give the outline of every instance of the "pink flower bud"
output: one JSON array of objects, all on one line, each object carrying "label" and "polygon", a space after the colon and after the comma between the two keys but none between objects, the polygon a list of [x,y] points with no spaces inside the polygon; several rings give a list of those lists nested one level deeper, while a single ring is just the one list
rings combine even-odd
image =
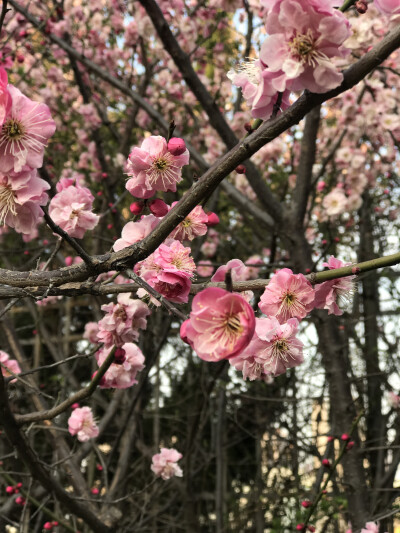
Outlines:
[{"label": "pink flower bud", "polygon": [[103,466],[99,464],[96,464],[96,469],[99,471],[103,471]]},{"label": "pink flower bud", "polygon": [[332,442],[334,439],[334,437],[332,436],[328,436],[327,440],[328,442]]},{"label": "pink flower bud", "polygon": [[180,138],[172,137],[169,141],[167,146],[168,150],[171,154],[175,156],[179,156],[183,154],[186,150],[186,146],[184,140]]},{"label": "pink flower bud", "polygon": [[58,526],[59,525],[58,521],[53,521],[52,524],[54,527]]},{"label": "pink flower bud", "polygon": [[322,465],[326,467],[330,467],[330,461],[327,459],[323,459],[322,461]]},{"label": "pink flower bud", "polygon": [[214,212],[211,212],[207,213],[207,215],[208,219],[206,225],[210,227],[217,225],[220,221],[219,217]]},{"label": "pink flower bud", "polygon": [[354,441],[349,441],[346,447],[346,451],[347,449],[348,451],[352,449],[355,443]]},{"label": "pink flower bud", "polygon": [[13,494],[14,492],[14,487],[12,486],[7,486],[6,489],[5,488],[7,494]]},{"label": "pink flower bud", "polygon": [[341,440],[346,441],[350,440],[350,436],[346,433],[343,433],[341,436]]},{"label": "pink flower bud", "polygon": [[164,216],[168,213],[169,209],[168,205],[161,199],[153,199],[149,204],[149,208],[151,212],[154,216],[160,217]]},{"label": "pink flower bud", "polygon": [[326,245],[327,244],[327,240],[325,239],[322,240],[322,245]]},{"label": "pink flower bud", "polygon": [[143,208],[143,202],[133,202],[130,206],[129,208],[132,214],[137,215],[138,215],[142,212]]},{"label": "pink flower bud", "polygon": [[362,270],[359,267],[355,266],[353,267],[352,268],[352,272],[353,274],[357,274]]},{"label": "pink flower bud", "polygon": [[238,174],[245,174],[246,170],[246,167],[243,165],[238,165],[235,170]]},{"label": "pink flower bud", "polygon": [[73,409],[79,408],[79,403],[76,402],[72,404],[71,407]]},{"label": "pink flower bud", "polygon": [[73,258],[71,256],[67,256],[65,259],[65,262],[66,266],[71,266],[73,262]]},{"label": "pink flower bud", "polygon": [[301,503],[301,504],[303,508],[307,508],[311,506],[313,504],[308,500],[303,500]]},{"label": "pink flower bud", "polygon": [[125,362],[126,358],[126,353],[124,349],[122,348],[117,348],[114,355],[115,359],[114,358],[114,363],[118,365],[122,365]]},{"label": "pink flower bud", "polygon": [[99,493],[99,489],[95,487],[94,486],[91,490],[91,493],[94,495],[98,495]]},{"label": "pink flower bud", "polygon": [[310,525],[309,524],[308,529],[309,531],[313,533],[314,531],[315,533],[316,529],[314,526]]},{"label": "pink flower bud", "polygon": [[15,499],[15,503],[19,505],[25,505],[26,501],[22,496],[20,496]]},{"label": "pink flower bud", "polygon": [[304,524],[302,523],[300,523],[296,525],[296,530],[299,531],[303,531],[304,529]]},{"label": "pink flower bud", "polygon": [[316,187],[318,192],[320,192],[325,188],[326,184],[324,181],[318,181],[317,183],[317,187]]},{"label": "pink flower bud", "polygon": [[43,529],[46,530],[52,530],[53,526],[52,522],[47,522],[43,525]]},{"label": "pink flower bud", "polygon": [[18,482],[20,483],[17,483],[16,487],[19,488],[23,487],[22,486],[22,482]]}]

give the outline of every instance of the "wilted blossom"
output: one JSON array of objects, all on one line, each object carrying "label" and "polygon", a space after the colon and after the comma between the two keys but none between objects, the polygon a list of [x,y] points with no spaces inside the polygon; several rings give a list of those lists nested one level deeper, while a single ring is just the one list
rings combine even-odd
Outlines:
[{"label": "wilted blossom", "polygon": [[340,10],[334,9],[337,3],[330,0],[262,0],[262,4],[266,9],[266,30],[268,37],[264,40],[260,52],[260,60],[271,72],[283,72],[287,79],[286,88],[296,91],[307,89],[313,92],[322,93],[339,86],[344,77],[337,69],[332,59],[336,57],[345,57],[349,51],[342,44],[351,34],[349,22]]},{"label": "wilted blossom", "polygon": [[[125,351],[125,361],[121,364],[112,363],[108,369],[100,382],[100,388],[114,388],[123,389],[128,388],[137,383],[136,377],[138,372],[143,370],[145,359],[141,351],[138,346],[132,343],[124,343],[121,348]],[[97,352],[95,356],[100,367],[110,352],[111,348],[103,348]]]},{"label": "wilted blossom", "polygon": [[192,308],[189,319],[184,322],[181,327],[181,339],[190,344],[199,357],[205,360],[214,362],[232,357],[240,353],[249,343],[254,333],[255,323],[254,311],[244,298],[238,294],[232,293],[219,288],[211,287],[200,292],[193,299]]},{"label": "wilted blossom", "polygon": [[99,342],[103,342],[105,347],[120,346],[125,343],[130,342],[137,341],[139,337],[139,329],[146,329],[147,325],[147,317],[151,312],[147,305],[139,299],[131,299],[129,293],[123,293],[118,295],[117,300],[118,303],[111,303],[102,305],[101,309],[106,313],[98,324],[97,338]]},{"label": "wilted blossom", "polygon": [[290,318],[286,323],[280,324],[276,317],[256,319],[255,332],[254,336],[250,344],[246,350],[246,355],[254,357],[255,361],[262,366],[264,374],[271,374],[275,376],[282,374],[288,369],[299,365],[304,362],[303,353],[303,343],[296,336],[298,329],[298,320],[295,318]]},{"label": "wilted blossom", "polygon": [[90,407],[84,406],[86,407],[79,408],[75,408],[68,420],[68,428],[71,435],[77,435],[78,441],[85,442],[92,438],[97,437],[99,433],[99,429],[94,420],[92,411]]},{"label": "wilted blossom", "polygon": [[290,318],[294,318],[303,319],[314,307],[314,302],[315,294],[310,282],[301,274],[294,274],[288,267],[280,270],[272,277],[260,299],[259,308],[265,315],[274,316],[282,323],[286,322]]},{"label": "wilted blossom", "polygon": [[[6,377],[12,376],[11,371],[13,374],[17,374],[21,373],[21,369],[18,363],[15,359],[11,359],[9,355],[5,352],[1,350],[0,351],[0,363],[2,364],[1,369],[2,375]],[[13,383],[17,380],[12,380]],[[7,369],[10,371],[8,373]]]},{"label": "wilted blossom", "polygon": [[151,470],[155,473],[157,477],[161,477],[163,480],[167,480],[174,476],[182,477],[183,473],[181,469],[176,463],[182,458],[182,454],[176,450],[172,448],[161,448],[161,453],[156,454],[152,457],[152,461]]},{"label": "wilted blossom", "polygon": [[54,134],[56,127],[55,123],[52,118],[48,106],[42,103],[32,101],[24,95],[18,89],[11,85],[8,85],[9,98],[11,101],[11,105],[8,109],[0,132],[0,167],[3,173],[12,170],[19,172],[25,164],[32,168],[40,168],[43,163],[43,159],[44,149],[47,144],[49,138]]},{"label": "wilted blossom", "polygon": [[187,149],[181,155],[174,155],[168,151],[166,140],[160,136],[150,136],[143,141],[140,148],[135,147],[129,155],[126,167],[126,173],[132,178],[127,181],[126,186],[127,190],[134,196],[140,198],[149,198],[154,195],[156,191],[176,191],[176,186],[181,180],[181,168],[189,163],[189,153]]},{"label": "wilted blossom", "polygon": [[48,196],[46,192],[50,187],[48,183],[37,176],[37,170],[25,166],[17,173],[12,170],[5,172],[0,171],[0,224],[4,224],[15,229],[18,233],[29,234],[35,229],[38,223],[39,219],[43,216],[43,212],[40,206],[46,205],[48,200]]},{"label": "wilted blossom", "polygon": [[[352,280],[356,277],[354,275],[345,277],[326,281],[315,285],[315,301],[314,306],[319,309],[324,309],[328,310],[328,314],[334,314],[338,316],[342,315],[343,311],[338,307],[337,302],[343,301],[344,305],[348,303],[354,291],[354,284]],[[345,263],[337,259],[333,256],[330,256],[328,262],[324,262],[323,266],[333,269],[349,266],[352,263]]]},{"label": "wilted blossom", "polygon": [[152,230],[156,227],[160,220],[152,214],[148,215],[142,216],[140,220],[136,222],[128,222],[124,227],[121,234],[121,238],[115,242],[113,247],[114,251],[118,251],[122,249],[135,243],[140,241],[150,234]]},{"label": "wilted blossom", "polygon": [[[202,236],[206,234],[208,229],[207,222],[208,224],[208,215],[206,214],[201,206],[196,206],[175,229],[171,232],[170,237],[177,240],[181,241],[188,240],[192,241],[196,236]],[[171,206],[172,208],[178,202],[174,202]]]},{"label": "wilted blossom", "polygon": [[53,197],[49,205],[49,213],[54,222],[62,229],[72,237],[78,238],[82,238],[87,230],[92,230],[98,223],[100,217],[92,212],[92,206],[94,199],[93,195],[88,188],[84,187],[70,185],[59,192]]},{"label": "wilted blossom", "polygon": [[161,244],[157,250],[147,258],[135,266],[135,272],[143,278],[147,283],[168,300],[178,303],[187,303],[189,292],[196,265],[190,255],[191,249],[182,245],[179,241],[173,240],[166,244]]}]

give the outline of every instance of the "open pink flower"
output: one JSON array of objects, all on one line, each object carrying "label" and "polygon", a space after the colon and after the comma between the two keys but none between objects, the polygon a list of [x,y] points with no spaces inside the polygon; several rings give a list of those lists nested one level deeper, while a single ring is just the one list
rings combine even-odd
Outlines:
[{"label": "open pink flower", "polygon": [[181,469],[176,463],[182,458],[182,454],[173,448],[169,449],[165,448],[161,448],[161,453],[156,454],[152,457],[152,461],[151,470],[155,473],[157,477],[161,477],[163,480],[167,480],[174,476],[182,477],[183,473]]},{"label": "open pink flower", "polygon": [[43,159],[44,149],[47,144],[48,139],[54,134],[56,127],[55,123],[51,117],[50,111],[47,105],[33,101],[28,98],[12,85],[8,85],[8,92],[11,99],[11,105],[5,117],[0,133],[0,167],[3,172],[11,170],[19,172],[25,164],[33,168],[40,168],[43,163]]},{"label": "open pink flower", "polygon": [[302,319],[313,309],[315,294],[310,282],[301,274],[294,274],[289,268],[285,268],[278,271],[271,279],[260,299],[259,307],[262,312],[267,315],[276,317],[281,323],[285,322],[290,318],[295,318]]},{"label": "open pink flower", "polygon": [[135,147],[130,154],[128,160],[126,168],[128,176],[133,176],[128,181],[126,185],[127,190],[134,196],[140,198],[149,198],[154,195],[156,191],[176,191],[176,186],[181,180],[181,168],[189,163],[189,153],[187,149],[180,155],[174,155],[168,151],[166,140],[160,136],[150,136],[144,140],[140,148]]},{"label": "open pink flower", "polygon": [[57,193],[52,199],[49,206],[49,214],[57,225],[72,237],[82,238],[87,230],[92,230],[98,223],[100,217],[92,212],[92,206],[94,198],[89,189],[85,187],[75,186],[71,185]]},{"label": "open pink flower", "polygon": [[47,182],[37,176],[37,170],[25,166],[17,173],[11,170],[4,173],[0,170],[0,224],[5,224],[15,229],[18,233],[29,234],[36,228],[39,218],[43,216],[43,212],[40,206],[46,205],[49,196],[44,192],[51,187]]},{"label": "open pink flower", "polygon": [[156,227],[160,220],[151,214],[142,217],[139,221],[135,222],[128,222],[124,227],[121,234],[121,238],[116,241],[113,247],[114,251],[118,251],[140,241],[150,234],[152,230]]},{"label": "open pink flower", "polygon": [[83,338],[87,339],[90,342],[94,344],[98,343],[99,341],[97,337],[97,332],[98,334],[99,327],[97,322],[88,322],[85,326],[84,331]]},{"label": "open pink flower", "polygon": [[92,411],[90,407],[84,406],[86,407],[79,408],[75,408],[68,420],[68,428],[71,435],[77,435],[78,441],[85,442],[92,438],[97,437],[99,433],[99,429],[94,420]]},{"label": "open pink flower", "polygon": [[8,84],[8,78],[6,70],[2,67],[0,67],[0,128],[4,122],[6,116],[9,111],[11,104],[11,99],[9,95],[7,86]]},{"label": "open pink flower", "polygon": [[181,337],[193,347],[199,357],[207,361],[217,361],[235,356],[243,350],[249,343],[254,333],[255,323],[254,311],[248,303],[240,295],[217,288],[211,287],[202,291],[194,297],[189,319],[182,324],[181,331]]},{"label": "open pink flower", "polygon": [[[3,376],[8,377],[12,375],[10,372],[14,374],[18,374],[21,373],[21,369],[18,363],[15,359],[11,359],[9,355],[5,352],[1,350],[0,351],[0,363],[5,366],[1,366],[1,371]],[[13,383],[17,380],[12,380]],[[8,370],[10,371],[9,373]]]},{"label": "open pink flower", "polygon": [[[181,241],[188,240],[192,241],[196,236],[202,236],[206,234],[208,229],[207,225],[208,219],[208,215],[206,214],[201,206],[196,206],[176,228],[171,232],[170,237],[177,240]],[[174,202],[171,206],[172,208],[178,202]]]},{"label": "open pink flower", "polygon": [[[336,303],[340,301],[346,305],[349,301],[354,291],[354,284],[353,279],[357,276],[349,276],[332,280],[331,280],[315,285],[315,299],[314,306],[319,309],[324,309],[328,310],[328,314],[333,314],[339,316],[343,314],[343,309],[342,311]],[[337,259],[333,256],[330,256],[328,262],[324,262],[323,266],[333,269],[349,266],[352,263],[345,263]]]},{"label": "open pink flower", "polygon": [[350,25],[344,14],[332,7],[334,3],[329,0],[264,0],[263,5],[267,7],[266,20],[266,28],[268,36],[263,43],[260,52],[260,60],[273,72],[283,72],[287,79],[287,87],[294,91],[299,91],[305,89],[319,93],[325,92],[338,86],[343,81],[343,76],[336,68],[332,58],[345,56],[349,51],[341,45],[350,35]]},{"label": "open pink flower", "polygon": [[[100,388],[114,388],[123,389],[128,388],[137,383],[136,377],[138,372],[143,370],[145,358],[137,345],[129,342],[122,345],[122,348],[125,352],[125,361],[121,364],[112,363],[102,379],[100,384]],[[111,348],[103,348],[97,352],[95,356],[100,367],[110,352]]]},{"label": "open pink flower", "polygon": [[400,12],[400,4],[398,0],[374,0],[374,4],[379,11],[386,15],[390,15],[399,14]]},{"label": "open pink flower", "polygon": [[246,356],[253,356],[256,362],[262,365],[264,374],[272,374],[275,376],[282,374],[289,368],[297,366],[303,362],[303,343],[295,337],[298,329],[298,320],[294,318],[289,319],[286,324],[280,324],[275,317],[268,318],[256,319],[255,333],[251,342],[246,351]]},{"label": "open pink flower", "polygon": [[367,522],[364,527],[364,528],[361,529],[361,533],[379,533],[379,525],[375,522],[374,522],[370,521],[372,522]]}]

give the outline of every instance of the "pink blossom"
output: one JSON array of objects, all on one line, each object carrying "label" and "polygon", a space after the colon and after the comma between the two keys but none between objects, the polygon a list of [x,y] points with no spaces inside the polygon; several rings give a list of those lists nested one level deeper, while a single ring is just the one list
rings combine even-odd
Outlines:
[{"label": "pink blossom", "polygon": [[214,267],[213,267],[211,262],[207,260],[202,260],[197,266],[197,274],[201,277],[208,277],[212,275],[214,271]]},{"label": "pink blossom", "polygon": [[33,168],[38,168],[42,166],[44,150],[48,140],[54,133],[56,128],[55,122],[52,120],[48,106],[42,103],[34,102],[21,93],[18,89],[11,85],[8,85],[8,90],[11,101],[11,105],[5,117],[0,134],[0,166],[3,172],[11,170],[19,172],[25,164]]},{"label": "pink blossom", "polygon": [[237,370],[242,372],[243,378],[245,380],[255,381],[256,380],[263,380],[268,382],[270,377],[269,371],[264,369],[264,365],[258,362],[257,358],[253,355],[249,355],[248,348],[236,356],[229,359],[229,363]]},{"label": "pink blossom", "polygon": [[[170,237],[177,240],[181,241],[188,240],[192,241],[196,236],[202,236],[206,234],[208,229],[207,225],[208,221],[208,216],[200,205],[195,207],[177,227],[171,232]],[[178,203],[174,202],[171,206],[172,207]]]},{"label": "pink blossom", "polygon": [[194,297],[189,319],[182,324],[181,337],[193,347],[199,357],[207,361],[217,361],[235,356],[241,352],[249,343],[254,333],[255,323],[254,311],[246,301],[240,295],[217,288],[211,287],[202,291]]},{"label": "pink blossom", "polygon": [[[245,263],[247,268],[248,279],[256,279],[260,277],[260,267],[264,266],[264,263],[260,255],[253,255],[247,259]],[[255,266],[250,266],[253,265]]]},{"label": "pink blossom", "polygon": [[[346,305],[354,291],[354,284],[352,280],[357,276],[349,276],[328,281],[315,285],[315,307],[319,309],[327,309],[329,314],[334,314],[338,316],[342,315],[343,311],[338,307],[337,302],[343,301]],[[349,266],[352,263],[345,263],[335,258],[334,256],[330,256],[328,262],[324,262],[323,266],[333,269]]]},{"label": "pink blossom", "polygon": [[147,321],[146,317],[151,313],[147,305],[140,300],[131,299],[128,293],[123,293],[118,295],[117,299],[118,303],[111,303],[102,305],[101,309],[107,314],[99,321],[97,336],[98,342],[103,342],[106,348],[113,345],[120,346],[125,343],[130,342],[137,341],[139,337],[139,329],[146,329],[147,325]]},{"label": "pink blossom", "polygon": [[165,448],[161,448],[161,453],[156,454],[152,457],[152,461],[151,470],[155,473],[157,477],[161,477],[163,480],[167,480],[174,476],[182,477],[183,473],[181,469],[176,463],[182,458],[182,454],[173,448],[169,449]]},{"label": "pink blossom", "polygon": [[377,9],[381,12],[386,15],[390,15],[399,14],[400,12],[400,5],[398,0],[374,0],[374,4]]},{"label": "pink blossom", "polygon": [[232,281],[244,281],[249,279],[248,269],[242,261],[238,259],[232,259],[225,265],[220,266],[215,273],[211,279],[211,281],[216,282],[221,282],[225,281],[226,272],[231,271]]},{"label": "pink blossom", "polygon": [[322,205],[325,210],[327,216],[335,216],[340,214],[344,212],[347,208],[347,199],[345,194],[343,190],[339,188],[334,188],[331,192],[327,194],[323,200]]},{"label": "pink blossom", "polygon": [[85,442],[92,438],[96,438],[99,433],[99,429],[94,420],[92,411],[90,407],[84,406],[86,407],[79,408],[75,408],[68,420],[68,429],[71,435],[77,435],[78,441]]},{"label": "pink blossom", "polygon": [[160,136],[150,136],[144,140],[140,148],[135,147],[130,154],[127,163],[127,175],[131,176],[126,185],[127,190],[134,196],[141,198],[148,198],[154,195],[156,191],[176,191],[176,186],[181,180],[181,168],[189,163],[189,153],[187,149],[180,155],[174,155],[168,151],[166,140]]},{"label": "pink blossom", "polygon": [[366,526],[362,529],[361,528],[361,533],[379,533],[379,526],[377,523],[373,522],[368,522],[364,525]]},{"label": "pink blossom", "polygon": [[309,281],[301,274],[294,274],[289,268],[284,268],[277,272],[271,279],[260,299],[259,308],[265,315],[274,316],[282,323],[293,317],[300,319],[304,318],[314,307],[314,291]]},{"label": "pink blossom", "polygon": [[19,233],[29,234],[33,232],[37,225],[39,219],[43,214],[41,207],[46,204],[48,200],[48,195],[44,192],[50,188],[49,184],[45,181],[37,176],[37,170],[25,166],[17,173],[11,170],[4,173],[0,171],[0,224],[6,224],[13,228]]},{"label": "pink blossom", "polygon": [[92,230],[98,223],[100,217],[92,212],[92,206],[94,198],[89,189],[85,187],[75,186],[71,185],[57,193],[52,199],[49,206],[49,213],[51,217],[57,225],[72,237],[82,238],[87,230]]},{"label": "pink blossom", "polygon": [[[18,374],[21,373],[21,369],[18,363],[15,359],[11,359],[9,355],[5,352],[1,350],[0,351],[0,363],[5,366],[1,366],[1,371],[3,376],[8,377],[12,375],[11,372],[14,374]],[[15,379],[10,382],[15,382],[16,380]],[[7,371],[9,370],[10,372]]]},{"label": "pink blossom", "polygon": [[[119,364],[112,363],[102,379],[100,383],[100,388],[114,388],[123,389],[128,388],[137,383],[136,377],[138,372],[143,370],[145,358],[137,345],[129,342],[122,345],[122,348],[125,352],[125,359],[123,363]],[[97,352],[96,357],[99,367],[102,364],[110,352],[111,348],[103,348]]]},{"label": "pink blossom", "polygon": [[98,339],[97,335],[99,327],[97,322],[89,322],[85,325],[83,337],[91,342],[91,343],[95,344],[99,342]]},{"label": "pink blossom", "polygon": [[273,72],[263,68],[261,62],[258,60],[246,63],[240,68],[238,72],[232,71],[228,71],[228,76],[234,85],[242,89],[243,96],[248,106],[251,107],[253,117],[268,120],[271,116],[278,98],[278,94],[282,93],[280,109],[284,110],[289,107],[290,103],[289,98],[290,91],[286,89],[286,77],[282,71]]},{"label": "pink blossom", "polygon": [[0,67],[0,128],[4,121],[6,116],[9,112],[11,104],[11,99],[9,95],[7,87],[8,81],[7,73],[4,68]]},{"label": "pink blossom", "polygon": [[400,405],[400,396],[396,395],[393,391],[390,391],[388,395],[388,399],[390,406],[394,409],[399,409]]},{"label": "pink blossom", "polygon": [[263,5],[267,7],[266,22],[266,29],[268,36],[263,43],[260,52],[260,60],[273,72],[283,72],[287,79],[287,87],[294,91],[300,91],[304,89],[319,93],[325,92],[338,86],[343,81],[343,75],[338,72],[332,59],[336,57],[344,57],[349,51],[341,45],[350,35],[350,25],[344,15],[333,7],[334,3],[329,0],[264,0]]},{"label": "pink blossom", "polygon": [[128,222],[124,227],[121,234],[121,238],[116,241],[113,247],[114,251],[118,251],[144,239],[148,235],[152,232],[159,222],[159,219],[154,216],[153,214],[143,216],[139,221],[135,222]]},{"label": "pink blossom", "polygon": [[274,317],[268,318],[256,319],[255,334],[250,344],[246,350],[246,355],[254,357],[254,359],[258,364],[262,365],[264,374],[272,374],[275,376],[282,374],[288,369],[300,365],[304,360],[302,351],[303,349],[303,343],[295,337],[298,330],[298,320],[295,318],[290,318],[286,323],[282,324]]}]

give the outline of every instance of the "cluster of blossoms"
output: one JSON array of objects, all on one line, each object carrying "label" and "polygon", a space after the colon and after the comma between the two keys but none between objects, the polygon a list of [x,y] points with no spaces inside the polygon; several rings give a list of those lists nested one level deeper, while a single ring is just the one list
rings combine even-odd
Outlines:
[{"label": "cluster of blossoms", "polygon": [[37,176],[37,169],[42,166],[44,150],[48,140],[54,133],[56,127],[47,105],[30,100],[15,87],[8,83],[8,77],[4,68],[0,67],[0,224],[5,224],[23,234],[30,234],[36,228],[39,219],[43,214],[41,207],[47,203],[48,197],[45,191],[50,188],[49,184]]},{"label": "cluster of blossoms", "polygon": [[[379,533],[379,524],[375,523],[377,522],[367,522],[364,527],[365,528],[362,528],[360,533]],[[351,526],[350,528],[346,530],[346,533],[352,533],[352,531]]]},{"label": "cluster of blossoms", "polygon": [[157,477],[161,477],[163,480],[167,480],[174,476],[181,477],[184,475],[181,469],[176,463],[182,458],[182,454],[173,448],[161,448],[161,452],[159,454],[155,454],[152,458],[152,462],[151,469]]},{"label": "cluster of blossoms", "polygon": [[[240,87],[254,118],[267,119],[272,115],[280,93],[279,108],[283,110],[290,106],[289,97],[291,91],[300,91],[307,89],[316,93],[324,93],[339,86],[343,80],[343,75],[338,69],[339,62],[349,54],[351,50],[343,44],[352,35],[350,24],[342,12],[336,9],[338,3],[334,0],[261,0],[267,37],[262,44],[258,58],[243,65],[238,72],[230,71],[228,75],[234,85]],[[392,15],[400,12],[398,0],[375,0],[376,7],[386,15]]]},{"label": "cluster of blossoms", "polygon": [[[287,267],[274,274],[260,299],[259,308],[267,318],[255,318],[253,309],[241,294],[232,293],[219,288],[208,288],[196,295],[193,301],[190,318],[181,325],[181,338],[195,350],[199,357],[207,361],[216,361],[227,359],[237,369],[242,371],[243,377],[251,380],[260,379],[268,380],[303,362],[303,344],[296,336],[298,331],[299,321],[303,319],[315,308],[328,310],[329,314],[341,315],[343,311],[337,305],[338,300],[347,298],[353,287],[352,282],[353,276],[323,282],[314,288],[303,274],[295,274]],[[212,281],[222,281],[229,270],[233,281],[249,279],[248,267],[238,260],[232,260],[226,265],[219,268],[213,277]],[[330,269],[347,265],[332,256],[324,265]]]},{"label": "cluster of blossoms", "polygon": [[90,407],[85,406],[81,408],[78,407],[74,409],[71,415],[68,420],[68,428],[71,435],[77,435],[78,441],[85,442],[92,438],[96,438],[99,433],[99,429],[94,420],[92,411]]},{"label": "cluster of blossoms", "polygon": [[12,375],[13,374],[17,374],[21,373],[21,369],[17,361],[13,359],[11,359],[9,355],[5,352],[1,350],[0,351],[0,355],[1,371],[3,375],[3,376],[8,377]]}]

